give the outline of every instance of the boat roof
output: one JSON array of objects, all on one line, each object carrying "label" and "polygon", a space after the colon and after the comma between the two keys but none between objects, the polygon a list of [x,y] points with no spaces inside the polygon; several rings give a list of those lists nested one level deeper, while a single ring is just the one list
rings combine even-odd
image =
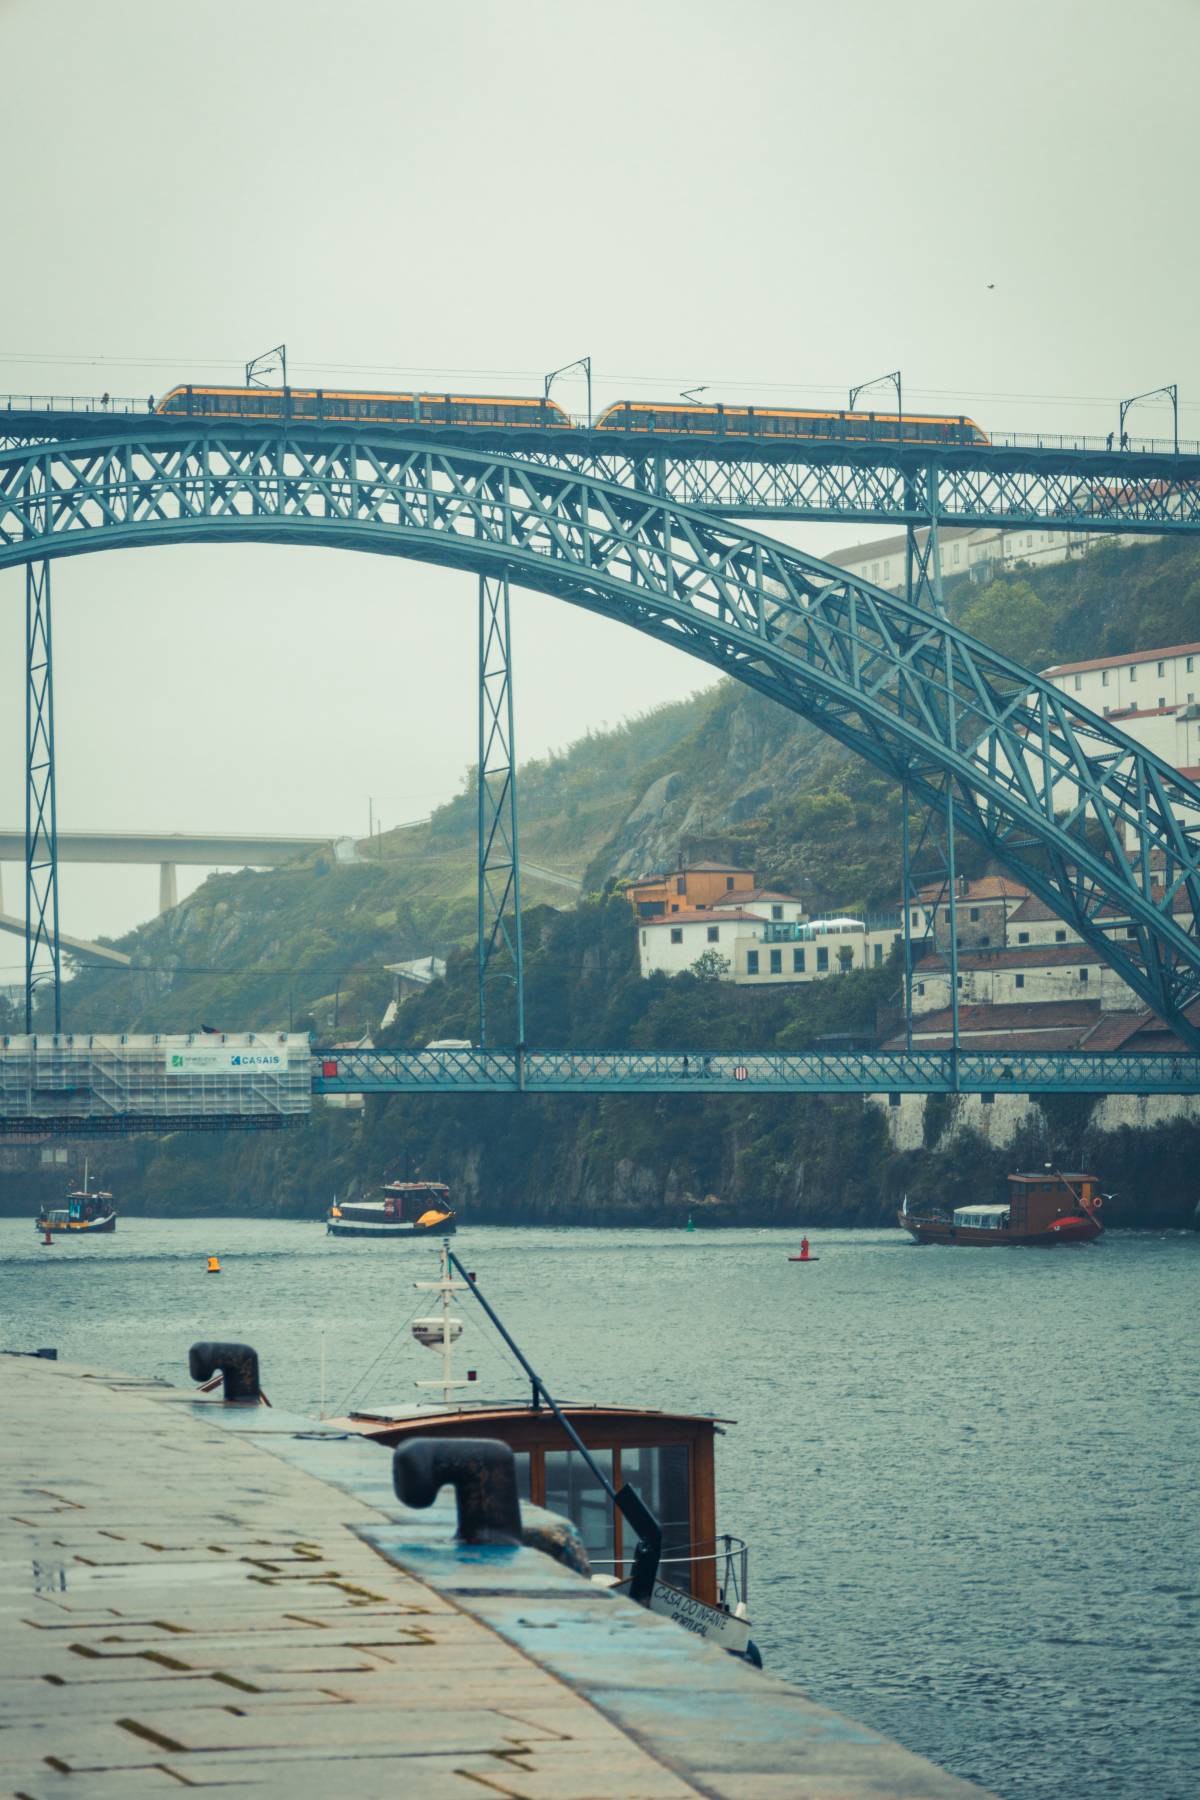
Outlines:
[{"label": "boat roof", "polygon": [[1053,1183],[1070,1182],[1095,1181],[1096,1177],[1091,1173],[1050,1171],[1026,1172],[1010,1174],[1007,1179],[1012,1183],[1016,1182],[1041,1185]]},{"label": "boat roof", "polygon": [[[360,1429],[373,1425],[386,1430],[411,1421],[429,1425],[484,1419],[495,1421],[536,1418],[553,1421],[553,1413],[544,1405],[535,1409],[528,1401],[500,1400],[496,1401],[466,1401],[448,1407],[443,1401],[417,1402],[406,1401],[350,1412],[344,1420],[325,1421],[329,1423],[351,1423]],[[735,1420],[704,1414],[670,1412],[660,1409],[576,1401],[558,1401],[560,1409],[567,1417],[587,1416],[597,1420],[643,1420],[721,1426],[736,1424]]]},{"label": "boat roof", "polygon": [[990,1203],[988,1204],[972,1204],[954,1208],[955,1219],[964,1216],[988,1216],[1009,1211],[1007,1205],[1003,1203]]}]

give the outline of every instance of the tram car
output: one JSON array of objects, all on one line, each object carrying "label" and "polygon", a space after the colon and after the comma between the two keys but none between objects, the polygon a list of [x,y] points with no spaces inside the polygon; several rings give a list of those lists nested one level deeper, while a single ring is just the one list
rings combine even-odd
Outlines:
[{"label": "tram car", "polygon": [[[391,423],[406,427],[549,430],[574,429],[572,417],[550,398],[527,397],[230,387],[185,385],[174,388],[154,408],[161,415],[252,421],[274,419],[336,424]],[[595,430],[615,433],[783,441],[810,439],[843,442],[914,442],[951,445],[987,444],[991,441],[979,425],[968,417],[786,409],[746,405],[661,403],[623,400],[608,406],[595,421]]]},{"label": "tram car", "polygon": [[412,425],[488,428],[570,429],[574,421],[555,401],[535,397],[473,396],[446,394],[394,394],[348,391],[188,386],[175,387],[159,401],[154,411],[162,415],[245,420],[283,419],[338,424],[362,424],[376,421]]},{"label": "tram car", "polygon": [[991,441],[981,427],[969,417],[809,410],[714,404],[657,404],[652,402],[620,401],[608,407],[596,420],[596,430],[730,438],[760,438],[773,440],[824,439],[839,441],[909,441],[955,445],[986,444]]}]

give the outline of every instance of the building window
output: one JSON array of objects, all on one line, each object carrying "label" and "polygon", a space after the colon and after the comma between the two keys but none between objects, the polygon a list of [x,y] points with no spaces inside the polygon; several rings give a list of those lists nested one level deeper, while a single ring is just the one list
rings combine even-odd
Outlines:
[{"label": "building window", "polygon": [[1109,683],[1109,670],[1103,670],[1101,675],[1102,687],[1108,688]]},{"label": "building window", "polygon": [[683,943],[683,930],[679,927],[673,927],[670,931],[670,940],[673,945]]},{"label": "building window", "polygon": [[747,952],[747,975],[757,975],[759,972],[759,954],[756,950]]},{"label": "building window", "polygon": [[1131,683],[1136,682],[1138,671],[1136,665],[1131,665],[1129,669],[1129,678]]},{"label": "building window", "polygon": [[1160,678],[1165,674],[1165,662],[1160,660],[1157,664],[1157,673]]},{"label": "building window", "polygon": [[1158,698],[1157,703],[1159,710],[1164,709],[1166,705],[1165,697],[1160,695]]},{"label": "building window", "polygon": [[916,989],[918,996],[923,997],[925,992],[925,985],[923,982],[919,982]]},{"label": "building window", "polygon": [[990,1106],[994,1104],[995,1095],[991,1093],[985,1093],[980,1096],[981,1105],[986,1106]]},{"label": "building window", "polygon": [[1055,933],[1055,941],[1061,943],[1066,941],[1066,937],[1067,935],[1065,929],[1058,929]]},{"label": "building window", "polygon": [[1193,673],[1194,657],[1190,655],[1186,659],[1186,673]]},{"label": "building window", "polygon": [[1018,933],[1018,944],[1027,944],[1030,940],[1030,934],[1026,931],[1022,931]]},{"label": "building window", "polygon": [[974,922],[978,921],[980,916],[980,910],[977,906],[970,909],[969,916],[971,921]]},{"label": "building window", "polygon": [[1187,704],[1192,705],[1195,700],[1194,692],[1188,692],[1187,697]]},{"label": "building window", "polygon": [[642,930],[641,935],[641,944],[645,947],[647,940],[647,934],[645,930]]},{"label": "building window", "polygon": [[726,876],[725,881],[726,891],[732,890],[734,886],[734,878],[731,876]]},{"label": "building window", "polygon": [[900,1093],[896,1092],[889,1092],[888,1099],[889,1106],[896,1108],[900,1107],[902,1102],[902,1097]]},{"label": "building window", "polygon": [[1024,988],[1025,984],[1025,975],[1022,973],[1017,973],[1015,977],[1015,986],[1018,990]]},{"label": "building window", "polygon": [[961,989],[963,985],[963,978],[960,974],[956,979],[956,985],[958,989]]},{"label": "building window", "polygon": [[719,927],[711,926],[706,928],[706,940],[710,943],[715,943],[719,941]]},{"label": "building window", "polygon": [[961,557],[960,545],[956,544],[952,548],[952,562],[956,565],[960,563]]},{"label": "building window", "polygon": [[829,953],[827,947],[822,946],[817,948],[817,972],[827,972],[829,967]]},{"label": "building window", "polygon": [[990,934],[982,934],[979,939],[980,947],[986,947],[990,946]]},{"label": "building window", "polygon": [[782,905],[772,904],[771,911],[771,916],[773,920],[782,920],[784,916]]},{"label": "building window", "polygon": [[1137,929],[1131,926],[1126,928],[1126,934],[1128,939],[1137,939]]},{"label": "building window", "polygon": [[769,972],[772,974],[782,974],[782,951],[777,949],[772,949],[769,953]]},{"label": "building window", "polygon": [[680,876],[676,878],[676,893],[679,895],[686,895],[686,877]]},{"label": "building window", "polygon": [[1087,983],[1089,979],[1089,970],[1086,968],[1080,968],[1078,972],[1079,981],[1082,983]]},{"label": "building window", "polygon": [[679,911],[679,907],[677,903],[673,902],[671,905],[670,909],[672,913],[676,913]]},{"label": "building window", "polygon": [[873,946],[873,962],[876,967],[882,966],[883,956],[883,945],[878,943]]},{"label": "building window", "polygon": [[944,923],[949,924],[951,919],[951,910],[947,907],[944,911],[943,917]]},{"label": "building window", "polygon": [[795,948],[792,953],[792,967],[794,973],[801,973],[805,972],[805,950],[802,948]]},{"label": "building window", "polygon": [[1082,685],[1082,677],[1078,674],[1074,676],[1074,690],[1077,692],[1081,691]]}]

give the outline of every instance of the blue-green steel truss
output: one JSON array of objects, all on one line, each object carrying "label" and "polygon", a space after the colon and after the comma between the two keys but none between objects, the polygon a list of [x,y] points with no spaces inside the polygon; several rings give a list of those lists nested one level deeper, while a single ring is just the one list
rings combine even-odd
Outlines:
[{"label": "blue-green steel truss", "polygon": [[1200,1054],[948,1051],[822,1053],[637,1051],[351,1051],[332,1049],[314,1052],[314,1094],[464,1093],[672,1093],[698,1097],[805,1094],[833,1095],[959,1093],[991,1095],[1045,1092],[1190,1094],[1200,1091]]},{"label": "blue-green steel truss", "polygon": [[772,539],[653,495],[518,459],[397,440],[388,444],[264,431],[254,436],[180,430],[0,455],[0,567],[107,548],[199,541],[308,542],[427,560],[527,586],[633,626],[766,693],[904,784],[919,803],[951,805],[956,830],[982,845],[1080,934],[1188,1043],[1200,1046],[1188,1009],[1200,998],[1200,790],[1105,719],[938,616]]},{"label": "blue-green steel truss", "polygon": [[50,562],[44,559],[26,563],[25,631],[25,1030],[31,1032],[35,986],[44,979],[51,983],[55,1033],[62,1029],[61,963],[57,853],[57,809],[53,685],[53,647]]},{"label": "blue-green steel truss", "polygon": [[478,656],[477,885],[478,906],[477,935],[479,1045],[488,1042],[488,976],[498,956],[508,962],[503,972],[514,981],[515,1043],[524,1041],[524,973],[516,762],[513,704],[509,586],[507,577],[479,576]]},{"label": "blue-green steel truss", "polygon": [[[1167,442],[1141,442],[1127,450],[1105,448],[1102,441],[1032,434],[983,445],[906,445],[810,440],[757,441],[609,431],[390,426],[374,421],[349,429],[291,420],[284,427],[292,441],[314,447],[350,437],[366,452],[416,435],[427,446],[517,456],[593,479],[639,488],[677,504],[700,507],[719,517],[866,521],[922,530],[933,520],[952,526],[1025,528],[1078,534],[1187,532],[1200,529],[1200,456],[1195,445],[1178,455]],[[87,397],[38,404],[15,396],[6,410],[0,397],[0,448],[51,447],[93,439],[97,444],[170,442],[179,429],[178,418],[146,413],[146,402],[104,407]],[[256,443],[262,426],[229,421],[221,426],[224,442]]]}]

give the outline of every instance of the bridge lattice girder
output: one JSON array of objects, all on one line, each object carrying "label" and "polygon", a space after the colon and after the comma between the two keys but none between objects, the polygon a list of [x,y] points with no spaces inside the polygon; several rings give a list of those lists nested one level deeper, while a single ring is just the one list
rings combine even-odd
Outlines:
[{"label": "bridge lattice girder", "polygon": [[[480,449],[647,491],[678,504],[696,506],[722,517],[861,521],[922,526],[934,515],[943,526],[1017,528],[1078,533],[1157,533],[1200,531],[1200,455],[1157,447],[1110,451],[1086,448],[1069,439],[965,446],[836,445],[818,440],[777,440],[761,449],[744,440],[587,430],[533,431],[429,425],[406,439],[435,450]],[[167,442],[181,429],[181,421],[165,416],[103,410],[0,412],[0,449],[52,449],[90,438],[101,444]],[[298,421],[287,426],[292,441],[310,445],[349,441],[365,448],[405,441],[405,427],[372,422],[348,429]],[[224,420],[219,427],[224,442],[254,445],[263,425]]]},{"label": "bridge lattice girder", "polygon": [[189,432],[0,455],[0,566],[101,549],[184,541],[311,542],[398,555],[500,576],[633,626],[772,696],[935,805],[952,804],[958,827],[993,854],[1096,948],[1132,988],[1193,1045],[1200,1037],[1184,1011],[1200,994],[1200,791],[1159,758],[1043,680],[944,621],[786,545],[641,491],[514,459],[415,443],[312,440],[275,431],[246,439]]}]

